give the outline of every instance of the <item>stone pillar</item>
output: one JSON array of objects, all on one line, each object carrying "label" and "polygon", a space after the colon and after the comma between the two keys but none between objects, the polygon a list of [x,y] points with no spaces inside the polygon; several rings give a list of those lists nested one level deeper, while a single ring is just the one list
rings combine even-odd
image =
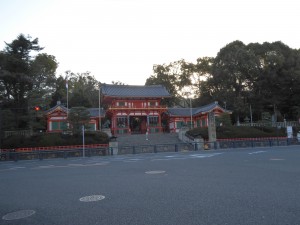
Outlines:
[{"label": "stone pillar", "polygon": [[214,144],[216,143],[216,131],[215,116],[213,111],[208,113],[208,134],[209,138],[210,148],[214,148]]},{"label": "stone pillar", "polygon": [[109,155],[117,155],[118,153],[118,142],[116,141],[110,141],[109,144]]},{"label": "stone pillar", "polygon": [[204,142],[203,138],[196,138],[194,139],[195,145],[195,150],[203,150],[204,148]]}]

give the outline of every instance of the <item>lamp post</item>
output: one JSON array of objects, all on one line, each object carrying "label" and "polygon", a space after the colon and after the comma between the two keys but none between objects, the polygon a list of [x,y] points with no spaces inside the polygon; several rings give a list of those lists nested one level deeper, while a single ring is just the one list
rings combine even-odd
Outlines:
[{"label": "lamp post", "polygon": [[101,131],[101,93],[100,95],[101,89],[101,84],[99,84],[99,131]]},{"label": "lamp post", "polygon": [[250,116],[251,126],[253,126],[252,113],[252,108],[250,103]]},{"label": "lamp post", "polygon": [[85,132],[84,134],[85,130],[84,125],[82,125],[82,135],[83,149],[82,147],[83,153],[83,159],[85,156]]},{"label": "lamp post", "polygon": [[192,93],[190,92],[183,92],[183,94],[187,97],[185,98],[187,102],[187,99],[189,99],[189,101],[190,107],[189,105],[190,111],[190,129],[192,129],[193,125],[192,109]]},{"label": "lamp post", "polygon": [[190,129],[192,129],[193,123],[192,113],[192,109],[191,96],[190,99]]}]

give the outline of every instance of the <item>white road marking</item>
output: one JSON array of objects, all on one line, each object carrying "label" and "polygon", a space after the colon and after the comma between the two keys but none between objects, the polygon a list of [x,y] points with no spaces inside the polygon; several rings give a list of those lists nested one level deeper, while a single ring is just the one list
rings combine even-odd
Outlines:
[{"label": "white road marking", "polygon": [[48,165],[44,166],[39,166],[39,168],[51,168],[56,166],[53,165]]},{"label": "white road marking", "polygon": [[254,154],[258,154],[266,152],[267,151],[254,151],[256,152],[247,153],[250,155]]},{"label": "white road marking", "polygon": [[12,167],[10,168],[8,169],[10,170],[14,170],[27,168],[25,167]]},{"label": "white road marking", "polygon": [[35,215],[35,211],[33,210],[21,210],[19,211],[18,211],[10,213],[7,214],[2,217],[3,220],[15,220],[25,218],[33,215],[34,213]]},{"label": "white road marking", "polygon": [[152,175],[157,174],[161,174],[167,172],[162,170],[159,170],[155,171],[147,171],[144,173]]},{"label": "white road marking", "polygon": [[99,201],[105,199],[105,196],[101,195],[93,195],[89,196],[86,196],[79,199],[79,201],[84,202],[90,202]]},{"label": "white road marking", "polygon": [[222,154],[223,153],[212,153],[210,154],[194,154],[190,155],[190,157],[195,158],[206,158],[211,157]]}]

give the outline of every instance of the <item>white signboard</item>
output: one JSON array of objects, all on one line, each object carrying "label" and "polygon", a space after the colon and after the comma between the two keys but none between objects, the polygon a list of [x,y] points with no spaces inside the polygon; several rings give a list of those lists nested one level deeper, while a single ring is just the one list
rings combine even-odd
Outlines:
[{"label": "white signboard", "polygon": [[292,126],[287,126],[287,137],[289,138],[293,138],[293,133]]}]

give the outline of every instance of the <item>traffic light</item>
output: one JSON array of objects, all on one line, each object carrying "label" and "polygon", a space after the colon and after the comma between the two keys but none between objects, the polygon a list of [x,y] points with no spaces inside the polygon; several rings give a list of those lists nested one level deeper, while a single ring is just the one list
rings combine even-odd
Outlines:
[{"label": "traffic light", "polygon": [[37,111],[38,111],[42,108],[39,106],[34,106],[34,110]]}]

